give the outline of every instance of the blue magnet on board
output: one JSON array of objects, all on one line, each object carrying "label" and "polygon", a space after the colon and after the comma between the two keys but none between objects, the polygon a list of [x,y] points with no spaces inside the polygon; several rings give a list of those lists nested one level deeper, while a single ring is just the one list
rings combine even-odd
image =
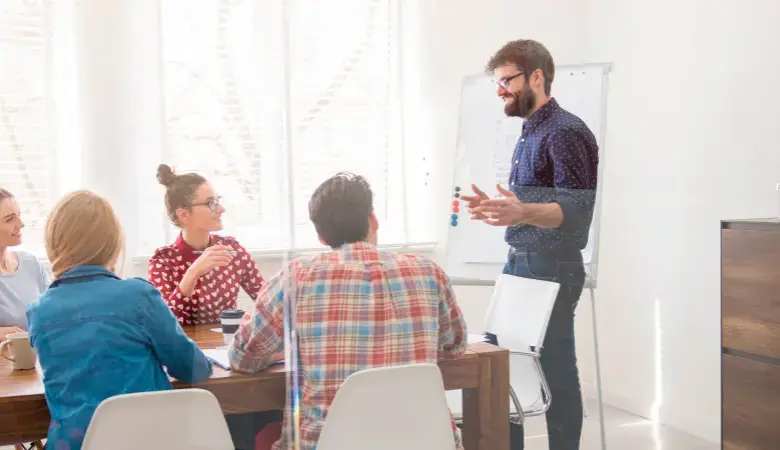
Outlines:
[{"label": "blue magnet on board", "polygon": [[452,220],[451,222],[451,226],[455,227],[456,225],[457,227],[457,222],[458,224],[457,220]]},{"label": "blue magnet on board", "polygon": [[456,222],[457,222],[458,218],[458,215],[456,214],[452,214],[451,217],[452,220]]}]

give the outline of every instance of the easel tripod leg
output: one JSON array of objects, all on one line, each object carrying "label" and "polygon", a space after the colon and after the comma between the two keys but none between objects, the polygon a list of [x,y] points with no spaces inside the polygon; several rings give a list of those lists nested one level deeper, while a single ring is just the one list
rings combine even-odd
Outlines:
[{"label": "easel tripod leg", "polygon": [[599,353],[596,312],[595,295],[593,286],[589,288],[592,310],[592,321],[595,355],[595,363],[597,383],[597,398],[599,406],[599,420],[600,424],[601,446],[602,450],[606,450],[606,437],[604,415],[603,408],[604,406],[603,401],[601,377],[601,371]]}]

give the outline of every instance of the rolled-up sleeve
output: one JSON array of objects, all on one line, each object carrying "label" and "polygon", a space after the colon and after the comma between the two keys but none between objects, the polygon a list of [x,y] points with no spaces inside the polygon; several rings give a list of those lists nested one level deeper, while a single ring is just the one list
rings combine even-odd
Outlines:
[{"label": "rolled-up sleeve", "polygon": [[237,371],[252,373],[265,369],[272,363],[272,358],[274,353],[283,349],[283,343],[285,298],[284,291],[284,272],[280,272],[265,284],[261,289],[256,298],[254,311],[250,314],[246,314],[240,326],[228,351],[229,360],[232,368]]},{"label": "rolled-up sleeve", "polygon": [[596,198],[598,151],[597,144],[577,130],[562,130],[551,136],[549,143],[549,155],[553,163],[556,200],[563,212],[563,222],[559,228],[562,232],[572,232],[589,226],[593,216]]}]

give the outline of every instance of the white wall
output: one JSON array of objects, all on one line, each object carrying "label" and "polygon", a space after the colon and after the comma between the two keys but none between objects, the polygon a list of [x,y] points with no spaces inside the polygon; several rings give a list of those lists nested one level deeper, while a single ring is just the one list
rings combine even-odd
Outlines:
[{"label": "white wall", "polygon": [[[775,56],[780,51],[779,4],[770,0],[735,1],[723,0],[687,1],[587,0],[587,60],[614,62],[610,85],[600,258],[599,321],[605,388],[612,403],[648,415],[655,400],[660,401],[659,418],[663,422],[716,442],[720,439],[720,343],[719,219],[778,215],[775,183],[780,181],[780,135],[774,131],[780,115],[780,63]],[[660,360],[656,358],[656,339],[660,341]]]}]

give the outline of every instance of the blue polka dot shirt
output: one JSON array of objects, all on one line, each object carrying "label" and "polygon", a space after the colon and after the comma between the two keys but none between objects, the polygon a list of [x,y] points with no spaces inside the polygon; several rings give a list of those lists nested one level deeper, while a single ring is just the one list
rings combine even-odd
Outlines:
[{"label": "blue polka dot shirt", "polygon": [[598,146],[595,136],[581,119],[565,110],[554,99],[550,100],[525,121],[522,134],[515,146],[509,180],[510,188],[523,203],[558,203],[562,208],[564,219],[562,225],[554,230],[524,224],[506,228],[506,242],[519,251],[537,252],[546,251],[577,251],[585,248],[594,211],[597,182]]}]

